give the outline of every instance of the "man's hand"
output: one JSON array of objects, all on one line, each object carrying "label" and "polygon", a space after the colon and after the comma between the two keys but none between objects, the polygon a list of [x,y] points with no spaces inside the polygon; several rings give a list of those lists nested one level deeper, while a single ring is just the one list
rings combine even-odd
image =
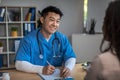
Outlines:
[{"label": "man's hand", "polygon": [[69,68],[64,67],[64,68],[61,69],[61,71],[60,76],[64,78],[69,77],[71,74],[71,72]]},{"label": "man's hand", "polygon": [[55,69],[55,67],[51,65],[47,65],[49,66],[45,66],[42,71],[42,74],[48,75],[53,73]]}]

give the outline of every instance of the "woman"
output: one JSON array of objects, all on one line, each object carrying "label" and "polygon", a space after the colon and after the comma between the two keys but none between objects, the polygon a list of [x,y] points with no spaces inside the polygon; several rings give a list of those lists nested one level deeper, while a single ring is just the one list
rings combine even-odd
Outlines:
[{"label": "woman", "polygon": [[[87,72],[87,74],[85,78],[85,80],[120,80],[120,1],[118,0],[114,1],[110,2],[110,3],[106,11],[106,12],[103,25],[102,29],[103,31],[103,38],[100,49],[101,49],[102,53],[103,54],[98,55],[93,61],[90,68]],[[109,43],[108,48],[106,48],[103,52],[102,49],[103,43],[106,41],[110,42]]]}]

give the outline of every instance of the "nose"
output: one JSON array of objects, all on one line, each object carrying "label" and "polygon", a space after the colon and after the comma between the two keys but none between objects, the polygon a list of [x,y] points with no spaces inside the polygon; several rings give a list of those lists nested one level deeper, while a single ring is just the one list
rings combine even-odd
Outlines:
[{"label": "nose", "polygon": [[55,20],[53,23],[54,26],[57,26],[58,24]]}]

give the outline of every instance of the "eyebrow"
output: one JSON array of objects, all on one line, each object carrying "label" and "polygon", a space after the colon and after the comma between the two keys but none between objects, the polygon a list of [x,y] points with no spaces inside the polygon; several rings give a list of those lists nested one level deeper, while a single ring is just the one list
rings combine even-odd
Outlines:
[{"label": "eyebrow", "polygon": [[[49,18],[55,19],[55,18],[50,16]],[[57,20],[62,20],[60,18]]]}]

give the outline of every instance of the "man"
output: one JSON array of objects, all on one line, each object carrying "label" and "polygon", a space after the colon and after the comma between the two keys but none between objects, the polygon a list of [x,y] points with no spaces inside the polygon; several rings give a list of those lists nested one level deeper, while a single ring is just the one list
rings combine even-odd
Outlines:
[{"label": "man", "polygon": [[26,71],[24,72],[38,73],[47,74],[48,75],[53,73],[55,69],[55,67],[61,66],[64,68],[62,69],[61,70],[61,75],[62,77],[66,77],[70,76],[70,73],[74,66],[76,61],[76,56],[68,40],[65,35],[57,31],[57,30],[59,27],[60,21],[63,14],[60,10],[60,9],[53,6],[47,6],[41,13],[40,21],[41,23],[41,28],[38,29],[32,32],[23,38],[20,44],[20,46],[17,52],[16,56],[16,60],[15,65],[17,70]]}]

